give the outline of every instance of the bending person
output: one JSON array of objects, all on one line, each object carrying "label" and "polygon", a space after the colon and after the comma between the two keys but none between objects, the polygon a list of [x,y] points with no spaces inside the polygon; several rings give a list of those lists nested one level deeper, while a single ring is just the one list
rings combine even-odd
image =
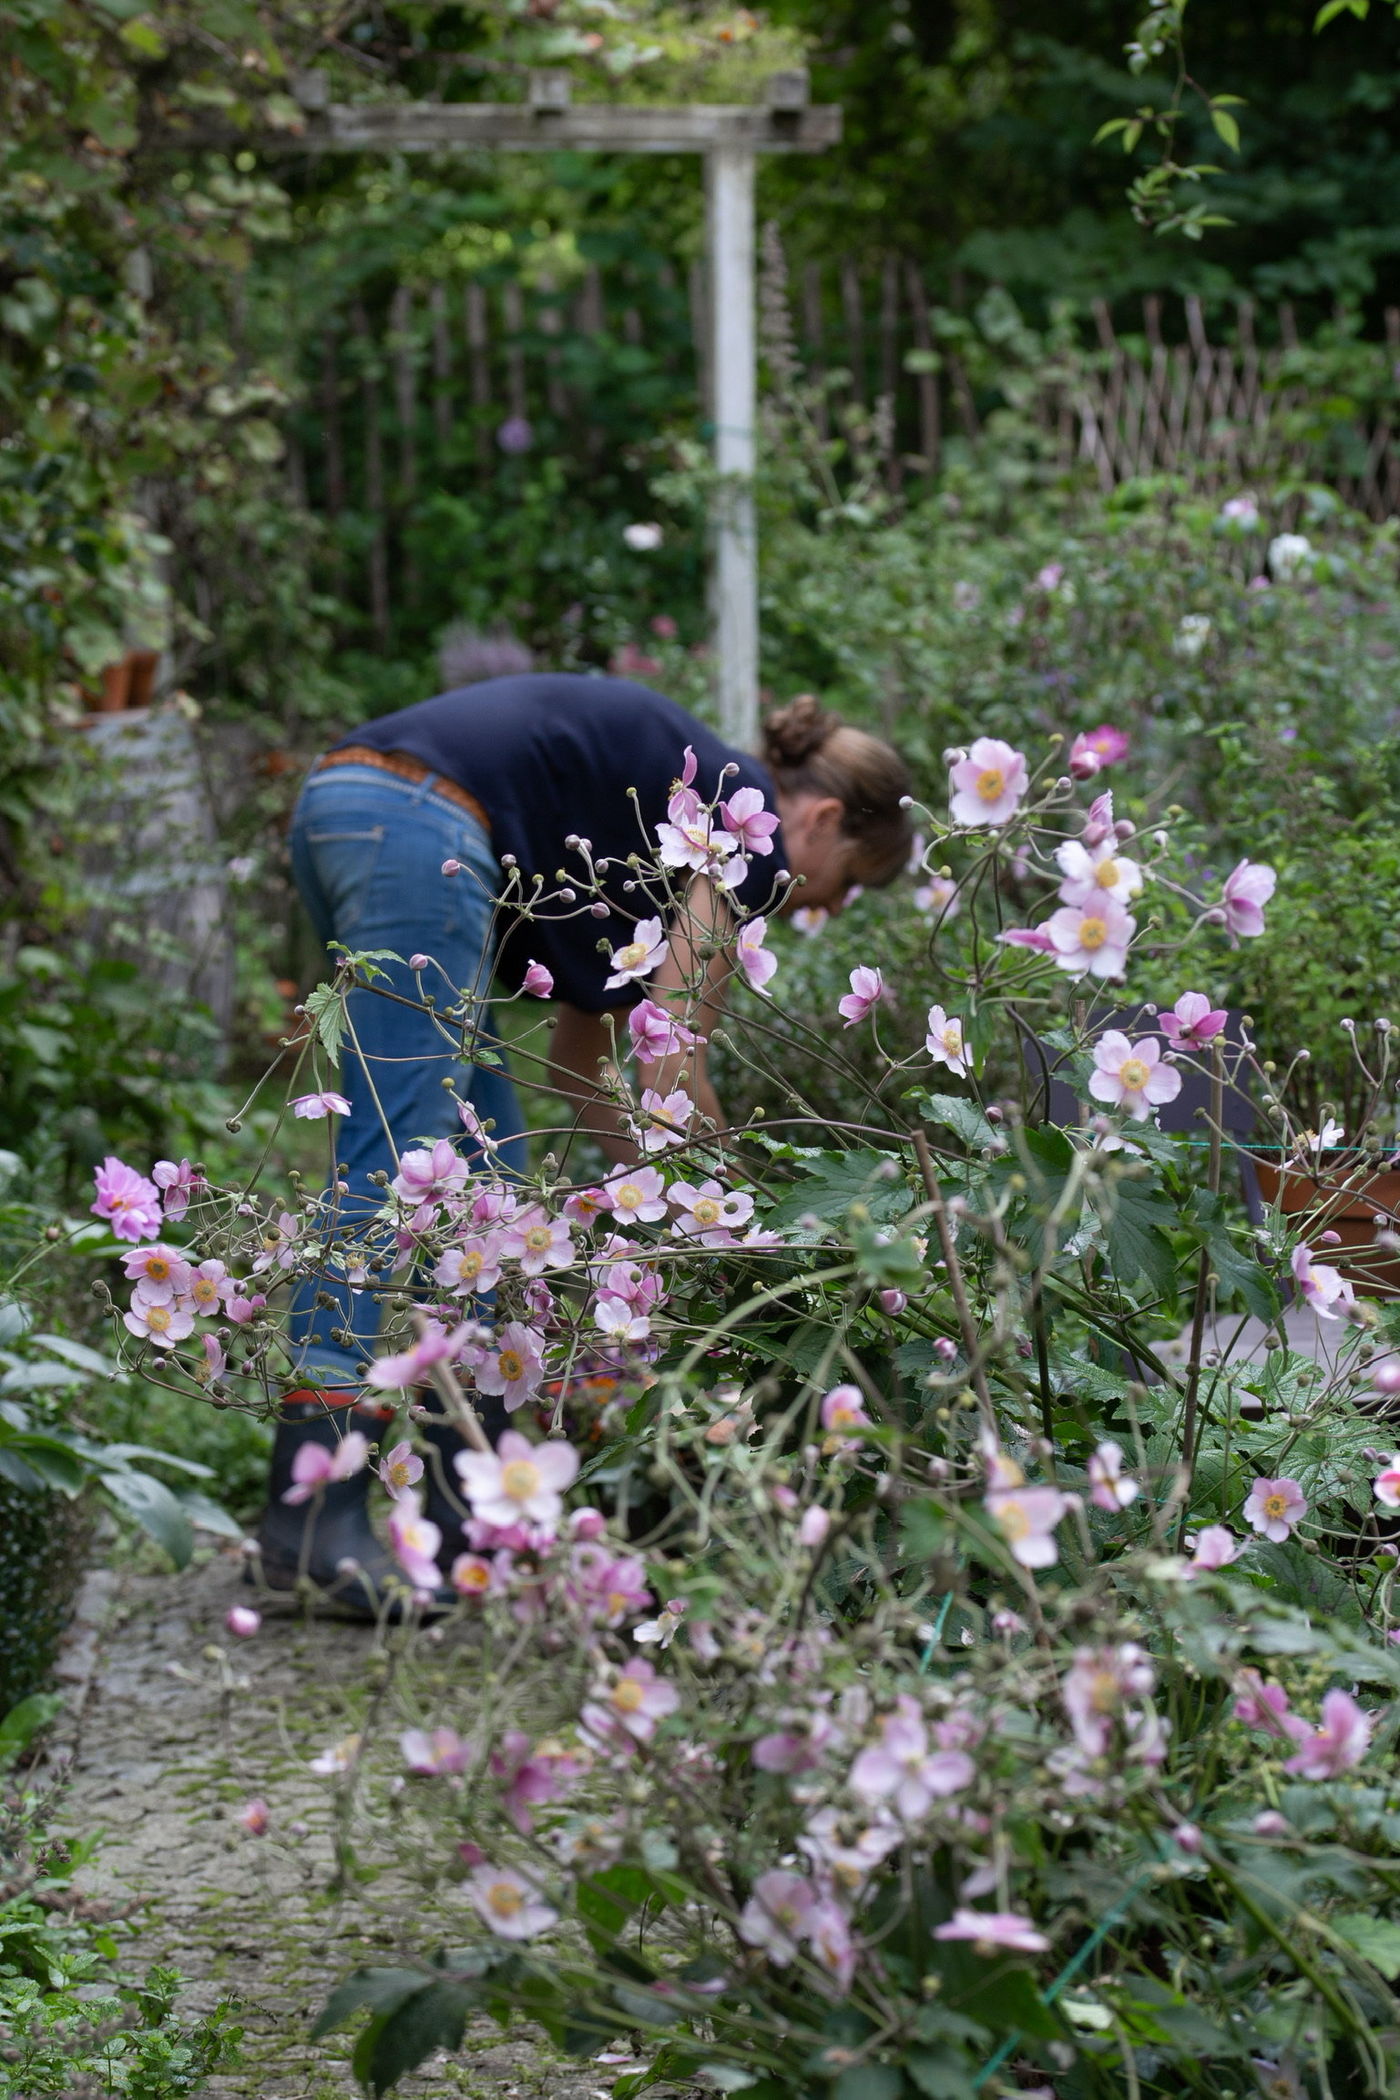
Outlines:
[{"label": "bending person", "polygon": [[[909,856],[908,773],[894,749],[802,698],[767,718],[762,759],[735,750],[668,698],[627,680],[529,673],[462,687],[362,725],[313,766],[292,817],[291,854],[297,884],[320,941],[432,960],[444,1008],[459,989],[484,998],[493,978],[516,992],[532,963],[549,971],[557,1005],[548,1083],[614,1161],[636,1156],[624,1119],[597,1082],[616,1025],[639,997],[679,996],[703,972],[703,1012],[714,1018],[730,963],[698,951],[731,923],[723,893],[696,874],[669,926],[666,953],[646,982],[610,989],[608,951],[626,946],[647,911],[626,889],[629,855],[652,855],[689,746],[696,758],[696,787],[706,798],[754,788],[777,821],[768,855],[755,854],[734,894],[749,911],[767,908],[779,869],[801,878],[779,909],[801,904],[836,913],[850,887],[891,881]],[[351,1104],[338,1136],[348,1218],[369,1217],[382,1201],[380,1174],[394,1166],[386,1125],[398,1147],[462,1135],[453,1081],[493,1132],[494,1157],[512,1172],[525,1170],[522,1116],[504,1059],[468,1068],[422,1005],[414,970],[388,963],[377,987],[351,993],[340,1088]],[[355,1607],[394,1570],[367,1524],[367,1475],[333,1485],[305,1509],[281,1501],[300,1445],[342,1437],[380,1324],[375,1294],[319,1277],[300,1286],[291,1322],[304,1384],[284,1404],[273,1457],[270,1505],[260,1538],[266,1580],[289,1588],[301,1573]],[[568,916],[495,909],[503,890],[557,892],[564,869],[583,865],[565,841],[582,836],[605,873],[606,917],[580,903]],[[686,1053],[685,1084],[700,1113],[721,1129],[724,1118],[699,1047]],[[665,1094],[677,1079],[675,1066],[642,1067],[641,1082]],[[444,1423],[431,1434],[445,1464],[453,1438]],[[445,1556],[461,1549],[455,1521],[446,1526]],[[427,1510],[436,1522],[447,1513],[439,1487]],[[371,1582],[338,1571],[347,1559],[359,1563]],[[461,864],[456,879],[443,879],[445,861]]]}]

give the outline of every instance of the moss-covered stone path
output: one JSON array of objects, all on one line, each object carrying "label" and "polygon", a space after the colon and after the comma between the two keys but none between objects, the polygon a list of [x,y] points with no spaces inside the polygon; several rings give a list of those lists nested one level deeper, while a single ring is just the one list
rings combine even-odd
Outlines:
[{"label": "moss-covered stone path", "polygon": [[[340,1893],[334,1888],[335,1828],[333,1790],[309,1769],[310,1760],[350,1732],[391,1659],[370,1627],[268,1614],[255,1640],[233,1641],[222,1624],[230,1604],[246,1601],[237,1553],[220,1551],[179,1575],[123,1575],[106,1587],[93,1667],[73,1728],[72,1770],[60,1822],[75,1837],[101,1836],[100,1851],[81,1877],[90,1891],[121,1906],[139,1898],[139,1931],[126,1956],[129,1967],[169,1962],[188,1978],[184,2003],[201,2011],[231,1993],[246,2033],[243,2064],[220,2074],[206,2089],[212,2100],[353,2100],[359,2091],[349,2068],[353,2032],[310,2043],[308,2031],[332,1984],[360,1962],[386,1963],[478,1937],[480,1928],[409,1820],[385,1816],[356,1831],[357,1871]],[[474,2100],[609,2100],[611,2078],[605,2066],[561,2062],[547,2048],[482,2021],[456,2056],[438,2056],[395,2090],[405,2098],[471,2096]],[[237,1820],[250,1797],[266,1801],[270,1827],[259,1839]],[[381,1770],[371,1800],[393,1799]]]}]

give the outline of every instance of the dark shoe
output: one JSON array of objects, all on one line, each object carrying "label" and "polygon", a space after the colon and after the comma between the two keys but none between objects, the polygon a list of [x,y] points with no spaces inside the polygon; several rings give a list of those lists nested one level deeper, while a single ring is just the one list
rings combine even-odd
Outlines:
[{"label": "dark shoe", "polygon": [[[287,1504],[284,1494],[294,1485],[293,1462],[298,1452],[310,1444],[334,1451],[352,1429],[372,1437],[390,1415],[358,1410],[351,1400],[304,1388],[286,1397],[278,1420],[270,1471],[268,1504],[257,1535],[262,1584],[274,1592],[293,1592],[305,1583],[342,1611],[364,1618],[400,1617],[412,1590],[401,1567],[373,1533],[368,1516],[370,1470],[367,1466],[347,1480],[325,1483],[305,1502]],[[451,1591],[439,1590],[431,1608],[443,1608],[454,1601]],[[246,1579],[257,1582],[259,1573],[250,1566]]]},{"label": "dark shoe", "polygon": [[[442,1540],[437,1557],[441,1572],[447,1577],[456,1558],[469,1549],[463,1528],[470,1511],[454,1462],[457,1455],[470,1448],[462,1435],[444,1416],[440,1399],[431,1390],[421,1397],[426,1416],[416,1424],[425,1464],[422,1486],[425,1491],[425,1517],[441,1531]],[[472,1393],[471,1401],[493,1446],[508,1421],[501,1398]]]}]

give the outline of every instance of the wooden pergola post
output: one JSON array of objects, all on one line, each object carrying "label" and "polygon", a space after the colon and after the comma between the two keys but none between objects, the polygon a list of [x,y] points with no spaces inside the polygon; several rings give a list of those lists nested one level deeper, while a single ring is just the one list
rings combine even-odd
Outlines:
[{"label": "wooden pergola post", "polygon": [[705,158],[710,357],[717,494],[712,524],[711,599],[720,726],[731,743],[752,749],[758,720],[758,588],[754,493],[757,344],[755,318],[755,178],[758,153],[816,152],[836,143],[842,132],[839,106],[809,104],[806,73],[795,71],[770,76],[763,104],[660,107],[573,103],[566,73],[533,73],[527,103],[332,104],[324,74],[303,74],[293,84],[307,120],[301,135],[269,137],[267,150],[439,152],[457,150],[590,150],[655,153],[696,152]]}]

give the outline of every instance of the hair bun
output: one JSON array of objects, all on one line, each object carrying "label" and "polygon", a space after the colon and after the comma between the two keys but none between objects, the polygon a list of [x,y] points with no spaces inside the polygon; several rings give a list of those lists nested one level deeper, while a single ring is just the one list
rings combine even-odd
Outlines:
[{"label": "hair bun", "polygon": [[802,694],[784,707],[772,711],[766,716],[763,726],[764,755],[771,764],[790,767],[801,765],[819,751],[839,726],[839,719],[826,711],[812,694]]}]

